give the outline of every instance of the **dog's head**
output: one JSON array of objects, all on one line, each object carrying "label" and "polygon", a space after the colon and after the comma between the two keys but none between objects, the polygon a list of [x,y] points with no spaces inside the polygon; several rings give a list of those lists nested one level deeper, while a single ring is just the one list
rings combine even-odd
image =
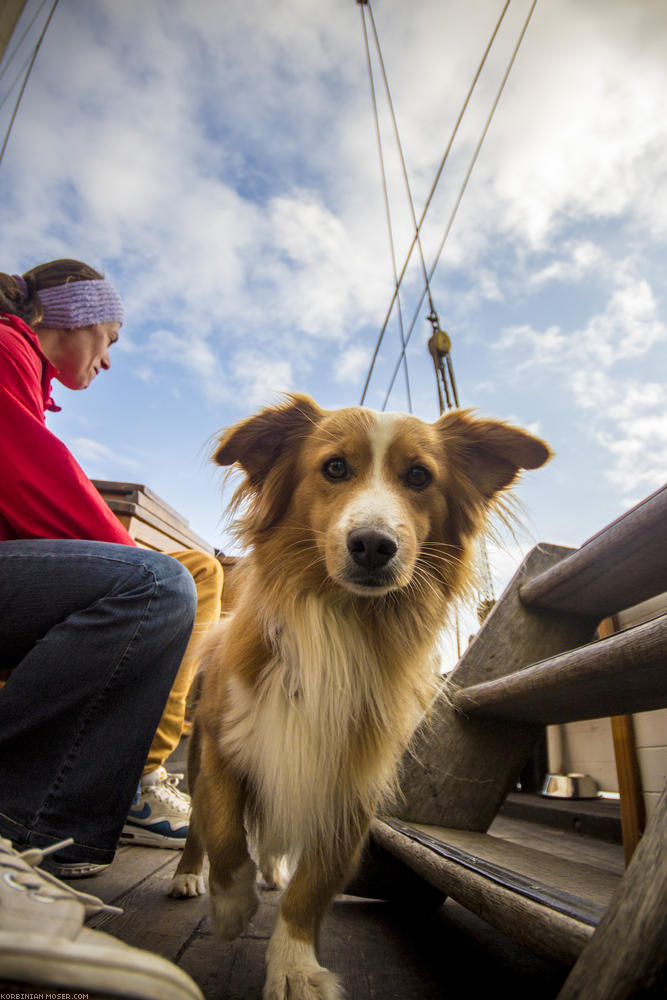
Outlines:
[{"label": "dog's head", "polygon": [[494,502],[516,479],[521,469],[535,469],[547,461],[551,453],[543,441],[504,423],[474,418],[468,411],[451,411],[432,425],[403,414],[381,413],[358,407],[332,411],[323,410],[307,397],[294,395],[281,406],[268,408],[221,434],[213,459],[222,466],[240,465],[246,474],[233,502],[244,511],[237,524],[240,537],[253,547],[278,539],[284,553],[284,574],[296,565],[320,585],[326,580],[355,594],[373,598],[406,587],[414,581],[430,586],[437,582],[448,590],[457,584],[470,540],[480,531]]}]

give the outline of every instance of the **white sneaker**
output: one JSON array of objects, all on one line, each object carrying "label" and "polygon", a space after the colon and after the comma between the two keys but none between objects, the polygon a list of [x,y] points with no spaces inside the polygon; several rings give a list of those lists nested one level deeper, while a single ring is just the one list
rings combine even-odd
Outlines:
[{"label": "white sneaker", "polygon": [[139,797],[131,808],[121,834],[121,843],[176,849],[182,849],[187,835],[191,809],[190,797],[176,787],[183,776],[176,774],[168,774],[163,766],[142,779]]},{"label": "white sneaker", "polygon": [[107,906],[95,897],[75,890],[37,867],[45,856],[72,843],[70,839],[46,849],[30,849],[20,853],[14,850],[10,841],[0,838],[0,987],[10,985],[12,994],[18,988],[31,994],[40,990],[62,990],[139,1000],[203,1000],[200,990],[186,973],[162,957],[127,945],[102,932],[83,927],[84,918],[100,911],[121,912],[117,907]]}]

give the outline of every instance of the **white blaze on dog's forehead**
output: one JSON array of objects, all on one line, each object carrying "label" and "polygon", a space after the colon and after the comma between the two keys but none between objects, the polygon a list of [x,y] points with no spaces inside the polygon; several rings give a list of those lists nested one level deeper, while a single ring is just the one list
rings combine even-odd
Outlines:
[{"label": "white blaze on dog's forehead", "polygon": [[377,480],[382,478],[386,455],[389,447],[395,437],[402,415],[395,413],[375,413],[376,422],[371,432],[370,440],[373,458],[373,478]]},{"label": "white blaze on dog's forehead", "polygon": [[353,498],[341,511],[340,525],[345,531],[360,526],[371,526],[395,529],[402,516],[402,511],[392,486],[390,471],[387,466],[386,459],[389,448],[395,438],[401,417],[400,414],[374,412],[374,421],[368,431],[371,454],[371,466],[367,473],[361,477],[361,487]]}]

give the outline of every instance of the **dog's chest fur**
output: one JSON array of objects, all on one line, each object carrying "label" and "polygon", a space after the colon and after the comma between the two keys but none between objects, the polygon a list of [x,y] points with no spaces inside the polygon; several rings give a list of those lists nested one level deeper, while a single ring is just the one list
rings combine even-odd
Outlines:
[{"label": "dog's chest fur", "polygon": [[416,677],[433,674],[426,655],[422,665],[412,663],[413,681],[393,674],[390,663],[382,662],[383,650],[370,640],[365,622],[313,597],[300,600],[280,627],[271,622],[267,629],[271,652],[251,689],[233,674],[227,681],[227,704],[220,739],[221,750],[248,780],[252,811],[260,826],[259,838],[281,853],[297,853],[308,845],[321,844],[333,826],[331,817],[353,817],[358,805],[371,813],[391,785],[396,760],[418,719],[420,704]]}]

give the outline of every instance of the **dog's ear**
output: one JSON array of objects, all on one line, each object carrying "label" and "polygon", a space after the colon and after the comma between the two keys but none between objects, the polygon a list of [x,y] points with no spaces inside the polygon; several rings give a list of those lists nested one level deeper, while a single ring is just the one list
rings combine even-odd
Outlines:
[{"label": "dog's ear", "polygon": [[458,468],[473,484],[487,503],[515,481],[521,469],[535,469],[546,463],[553,454],[545,442],[523,430],[502,422],[475,418],[467,411],[458,410],[447,413],[435,424],[441,434],[448,455]]},{"label": "dog's ear", "polygon": [[324,412],[307,395],[288,395],[284,404],[266,409],[222,433],[212,457],[221,466],[240,465],[246,473],[246,479],[237,492],[234,505],[238,507],[243,500],[251,500],[248,516],[244,518],[245,526],[254,530],[265,530],[276,522],[286,507],[294,484],[292,472],[299,444],[321,418]]},{"label": "dog's ear", "polygon": [[308,396],[294,394],[287,397],[283,405],[267,408],[257,414],[222,432],[212,459],[221,466],[229,466],[237,463],[242,466],[251,482],[258,485],[268,475],[283,451],[288,445],[303,438],[304,434],[321,418],[322,412]]}]

